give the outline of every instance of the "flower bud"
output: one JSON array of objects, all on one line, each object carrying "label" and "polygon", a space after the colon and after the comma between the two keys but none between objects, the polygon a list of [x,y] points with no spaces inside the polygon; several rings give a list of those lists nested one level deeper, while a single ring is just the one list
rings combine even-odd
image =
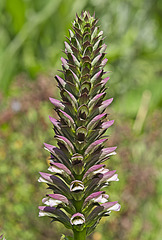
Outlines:
[{"label": "flower bud", "polygon": [[76,172],[74,173],[78,175],[82,174],[82,173],[84,169],[83,156],[80,154],[74,154],[71,159],[73,168],[73,171]]},{"label": "flower bud", "polygon": [[71,225],[73,225],[73,228],[78,231],[82,231],[84,229],[85,225],[85,219],[84,215],[80,213],[77,213],[73,215],[70,220]]},{"label": "flower bud", "polygon": [[78,201],[82,199],[83,198],[84,190],[84,185],[82,181],[76,180],[74,181],[72,181],[70,186],[70,190],[73,197],[76,201]]}]

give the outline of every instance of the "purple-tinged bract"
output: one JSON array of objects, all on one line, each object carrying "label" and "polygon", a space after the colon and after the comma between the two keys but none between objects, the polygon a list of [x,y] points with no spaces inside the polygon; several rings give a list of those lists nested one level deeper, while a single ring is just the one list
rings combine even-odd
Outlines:
[{"label": "purple-tinged bract", "polygon": [[[46,149],[51,153],[49,173],[40,173],[39,182],[44,182],[48,185],[49,193],[42,201],[46,206],[39,207],[40,211],[39,216],[49,216],[54,221],[58,221],[64,224],[68,228],[73,230],[74,234],[74,240],[80,239],[84,240],[95,228],[103,216],[108,216],[112,210],[116,211],[120,211],[120,205],[116,202],[109,202],[109,197],[103,190],[104,187],[108,186],[110,181],[118,181],[118,176],[115,171],[109,170],[103,162],[109,159],[111,155],[114,155],[116,147],[104,147],[107,140],[104,134],[107,130],[115,122],[109,119],[106,110],[113,100],[113,97],[105,100],[106,90],[106,85],[109,79],[106,72],[103,69],[108,60],[105,57],[105,51],[107,46],[103,42],[104,38],[102,33],[97,25],[98,20],[85,11],[80,16],[76,15],[76,19],[73,23],[72,30],[69,30],[69,37],[65,43],[65,56],[61,58],[62,65],[61,76],[55,75],[61,95],[61,100],[49,98],[59,118],[49,117],[55,133],[54,137],[57,142],[57,147],[49,144],[44,143]],[[81,235],[82,238],[76,237]]]}]

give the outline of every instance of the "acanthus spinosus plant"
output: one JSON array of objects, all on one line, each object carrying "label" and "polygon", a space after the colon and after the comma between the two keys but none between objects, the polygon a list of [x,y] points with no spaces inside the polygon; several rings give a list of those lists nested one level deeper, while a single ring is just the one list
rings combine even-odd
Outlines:
[{"label": "acanthus spinosus plant", "polygon": [[40,172],[39,182],[43,182],[47,183],[50,192],[42,201],[45,205],[39,207],[39,216],[49,216],[54,221],[59,221],[67,228],[72,230],[74,234],[74,240],[85,240],[87,235],[91,234],[103,216],[108,216],[112,210],[116,211],[120,211],[120,205],[116,202],[109,202],[109,197],[103,190],[104,187],[108,186],[110,181],[118,181],[118,176],[115,170],[111,171],[105,167],[104,163],[110,156],[115,154],[116,147],[103,148],[108,137],[102,136],[113,123],[113,120],[108,120],[105,110],[109,106],[113,99],[104,100],[106,93],[106,84],[109,79],[103,69],[108,60],[105,58],[105,51],[107,46],[103,43],[103,33],[96,25],[98,21],[94,16],[90,16],[89,12],[84,11],[79,18],[77,14],[73,25],[72,30],[69,30],[70,36],[65,43],[65,49],[66,59],[61,57],[63,78],[57,75],[55,77],[59,87],[62,101],[53,98],[49,98],[55,109],[58,115],[59,120],[49,117],[53,125],[58,147],[45,143],[45,149],[51,153],[50,162],[49,173]]}]

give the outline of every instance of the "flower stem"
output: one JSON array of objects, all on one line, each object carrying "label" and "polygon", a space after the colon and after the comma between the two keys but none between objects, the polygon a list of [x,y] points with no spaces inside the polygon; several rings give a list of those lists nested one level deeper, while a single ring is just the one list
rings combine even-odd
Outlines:
[{"label": "flower stem", "polygon": [[74,234],[74,240],[86,240],[86,228],[85,228],[81,231],[79,231],[73,230]]},{"label": "flower stem", "polygon": [[81,212],[83,205],[84,199],[83,199],[79,201],[74,201],[74,203],[73,203],[75,207],[77,212]]}]

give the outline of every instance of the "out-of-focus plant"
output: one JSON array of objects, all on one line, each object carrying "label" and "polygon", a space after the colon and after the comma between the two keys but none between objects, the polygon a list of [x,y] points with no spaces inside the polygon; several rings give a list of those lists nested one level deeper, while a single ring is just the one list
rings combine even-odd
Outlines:
[{"label": "out-of-focus plant", "polygon": [[65,52],[67,59],[61,57],[63,78],[57,75],[56,78],[61,95],[62,101],[52,98],[50,100],[60,119],[59,120],[49,117],[53,125],[56,139],[58,147],[46,143],[44,148],[51,153],[49,170],[52,174],[40,172],[39,182],[44,182],[48,184],[48,189],[53,190],[41,201],[47,206],[39,206],[39,216],[49,216],[54,221],[58,221],[64,224],[65,227],[73,230],[74,236],[74,240],[84,240],[87,236],[93,232],[102,217],[108,216],[112,210],[116,211],[120,211],[120,206],[117,201],[113,202],[108,201],[109,196],[102,190],[105,187],[112,181],[118,181],[118,176],[115,171],[111,171],[103,164],[110,156],[115,154],[115,147],[104,148],[104,143],[108,140],[107,136],[102,136],[115,121],[109,120],[105,110],[111,103],[113,99],[103,100],[106,94],[106,87],[109,77],[105,77],[106,73],[103,69],[108,60],[105,58],[105,51],[107,46],[103,43],[103,31],[100,31],[97,25],[98,20],[87,12],[83,12],[79,18],[76,14],[76,19],[73,24],[72,30],[69,30],[69,37],[65,43]]},{"label": "out-of-focus plant", "polygon": [[[111,1],[105,0],[74,0],[63,0],[55,7],[58,1],[28,0],[1,0],[0,5],[0,36],[1,79],[0,92],[4,86],[10,95],[7,99],[0,94],[0,109],[1,113],[0,120],[0,197],[0,227],[6,238],[16,240],[18,235],[21,240],[39,239],[44,240],[49,238],[59,239],[63,226],[56,222],[53,229],[49,223],[44,229],[45,218],[41,219],[37,218],[37,209],[38,201],[44,194],[44,185],[37,183],[35,177],[40,169],[46,169],[46,161],[38,160],[47,158],[46,152],[41,150],[40,142],[52,142],[53,137],[49,127],[47,116],[50,110],[47,101],[48,96],[58,97],[55,86],[48,76],[55,73],[59,66],[64,35],[68,30],[72,18],[77,11],[88,8],[92,13],[95,9],[96,14],[100,19],[100,24],[106,36],[105,41],[108,46],[108,53],[109,63],[105,70],[110,72],[112,78],[111,87],[108,92],[110,96],[114,97],[113,107],[108,111],[116,118],[116,124],[109,131],[110,138],[108,142],[109,146],[119,145],[118,152],[111,163],[112,169],[117,169],[120,176],[120,184],[113,184],[112,188],[108,188],[108,193],[112,199],[118,199],[119,194],[122,209],[117,218],[113,213],[110,220],[106,217],[102,219],[92,239],[100,239],[107,240],[107,231],[111,240],[127,240],[131,239],[140,240],[162,239],[161,219],[162,215],[159,211],[162,201],[161,151],[162,129],[162,96],[161,91],[162,87],[161,74],[162,65],[161,61],[162,55],[162,38],[161,29],[162,25],[161,16],[162,6],[161,1],[149,0],[132,1],[118,0]],[[136,115],[141,106],[148,105],[148,101],[143,101],[147,89],[151,92],[151,98],[146,117],[140,132],[134,130]],[[19,42],[19,36],[23,36],[23,32],[28,33],[13,55],[8,55],[8,49]],[[37,24],[33,30],[30,23],[33,22],[33,18],[37,20],[38,15],[43,20]],[[48,4],[53,4],[53,8],[45,16],[46,9]],[[40,74],[45,71],[45,75]],[[16,24],[20,25],[15,28]]]},{"label": "out-of-focus plant", "polygon": [[[25,72],[30,78],[35,79],[40,72],[52,73],[57,69],[59,52],[58,50],[63,47],[59,39],[63,39],[64,33],[68,28],[69,22],[76,11],[86,8],[92,11],[96,10],[97,16],[101,17],[101,22],[102,28],[108,37],[108,42],[111,43],[109,53],[109,59],[111,63],[108,68],[114,72],[113,78],[114,87],[112,83],[112,90],[115,90],[113,96],[116,92],[121,95],[129,89],[149,83],[151,84],[153,76],[161,70],[161,55],[162,41],[160,29],[161,29],[161,14],[162,6],[159,1],[150,0],[150,1],[143,0],[134,2],[130,1],[118,0],[111,1],[103,0],[97,1],[87,0],[79,1],[67,0],[54,1],[50,0],[46,1],[40,0],[34,1],[16,0],[16,3],[11,0],[0,1],[0,32],[1,36],[0,41],[0,89],[8,92],[11,81],[15,80],[15,76],[21,72]],[[152,90],[152,85],[148,87]]]},{"label": "out-of-focus plant", "polygon": [[[30,77],[35,78],[38,73],[45,71],[46,63],[51,66],[57,62],[58,49],[60,45],[59,37],[63,37],[62,33],[67,23],[68,25],[70,15],[73,14],[80,9],[84,8],[87,0],[81,2],[78,0],[74,1],[70,0],[67,2],[64,0],[59,0],[55,1],[51,0],[45,2],[41,0],[33,1],[16,0],[16,3],[11,0],[0,1],[0,32],[1,36],[0,43],[0,89],[5,93],[7,93],[14,76],[20,71],[26,72]],[[67,17],[68,21],[65,23],[63,15]],[[57,24],[59,20],[59,29]],[[45,60],[48,54],[47,62]],[[46,48],[46,51],[41,50]],[[63,5],[63,11],[61,10]]]},{"label": "out-of-focus plant", "polygon": [[0,237],[0,239],[5,240],[6,240],[4,236],[3,237],[3,233]]}]

